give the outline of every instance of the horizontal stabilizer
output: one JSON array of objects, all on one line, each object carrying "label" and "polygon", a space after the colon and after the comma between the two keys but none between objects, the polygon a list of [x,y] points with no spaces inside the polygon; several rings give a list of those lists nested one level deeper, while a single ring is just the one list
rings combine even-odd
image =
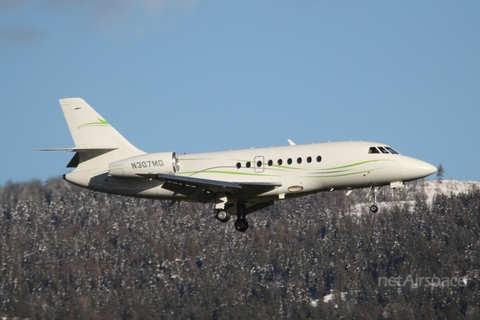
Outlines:
[{"label": "horizontal stabilizer", "polygon": [[99,151],[108,151],[115,150],[121,148],[118,146],[93,146],[91,147],[80,147],[60,148],[39,148],[35,150],[40,151],[61,151],[78,152]]}]

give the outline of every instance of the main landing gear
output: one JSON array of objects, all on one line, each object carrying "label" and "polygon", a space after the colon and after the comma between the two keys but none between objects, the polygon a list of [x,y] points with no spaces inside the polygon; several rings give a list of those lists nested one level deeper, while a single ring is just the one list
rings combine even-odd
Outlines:
[{"label": "main landing gear", "polygon": [[[243,203],[238,203],[237,206],[237,219],[235,222],[235,229],[241,232],[244,232],[248,230],[249,226],[249,225],[245,217],[247,212],[246,205]],[[216,217],[220,222],[225,223],[229,221],[231,217],[230,213],[229,213],[225,210],[221,209],[217,209],[216,212]]]},{"label": "main landing gear", "polygon": [[238,203],[237,206],[237,219],[235,222],[235,229],[241,232],[245,232],[249,227],[249,225],[245,217],[246,215],[246,205],[243,203]]},{"label": "main landing gear", "polygon": [[220,222],[225,223],[229,221],[231,216],[228,212],[222,209],[216,211],[216,217]]},{"label": "main landing gear", "polygon": [[373,203],[370,207],[370,211],[374,213],[378,212],[378,207],[376,204],[376,197],[378,192],[380,188],[372,186],[370,189],[369,195],[372,200],[373,198]]}]

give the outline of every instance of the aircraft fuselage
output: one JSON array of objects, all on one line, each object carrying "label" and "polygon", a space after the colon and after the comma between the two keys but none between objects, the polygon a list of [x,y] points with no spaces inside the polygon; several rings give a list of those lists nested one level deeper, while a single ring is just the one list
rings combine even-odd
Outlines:
[{"label": "aircraft fuselage", "polygon": [[[436,169],[426,162],[398,154],[386,153],[368,153],[371,147],[386,147],[383,143],[355,141],[346,141],[262,148],[178,155],[179,170],[174,174],[181,176],[220,181],[251,182],[277,182],[282,185],[271,190],[255,194],[235,193],[229,195],[229,199],[249,199],[253,196],[259,200],[266,198],[274,200],[331,190],[351,189],[398,184],[430,175]],[[91,173],[79,171],[65,176],[67,180],[93,190],[119,194],[129,196],[136,196],[169,200],[185,200],[188,196],[162,188],[164,182],[152,179],[146,179],[139,174],[146,174],[155,169],[151,163],[131,162],[138,171],[139,177],[109,177],[107,164],[103,169],[97,167]],[[75,178],[79,174],[83,175],[82,182],[78,182]],[[96,175],[99,171],[104,173]]]},{"label": "aircraft fuselage", "polygon": [[76,169],[64,175],[64,179],[81,187],[103,192],[128,196],[180,201],[191,201],[205,203],[213,203],[217,220],[227,222],[231,215],[238,215],[234,227],[242,233],[249,228],[245,215],[270,205],[275,201],[330,190],[363,188],[369,187],[373,200],[372,211],[377,213],[376,194],[379,186],[389,185],[393,188],[402,187],[404,182],[425,177],[436,171],[435,167],[423,161],[401,155],[385,144],[374,142],[351,141],[296,145],[292,141],[289,146],[177,155],[173,152],[144,153],[129,142],[81,98],[69,98],[59,100],[76,146],[69,148],[42,149],[47,150],[64,150],[76,153],[67,166]]}]

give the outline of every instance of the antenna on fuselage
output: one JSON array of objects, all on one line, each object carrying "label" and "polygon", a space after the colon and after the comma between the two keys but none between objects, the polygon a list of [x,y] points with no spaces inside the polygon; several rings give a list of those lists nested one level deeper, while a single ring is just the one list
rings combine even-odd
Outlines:
[{"label": "antenna on fuselage", "polygon": [[288,139],[287,140],[290,146],[296,145],[292,140]]}]

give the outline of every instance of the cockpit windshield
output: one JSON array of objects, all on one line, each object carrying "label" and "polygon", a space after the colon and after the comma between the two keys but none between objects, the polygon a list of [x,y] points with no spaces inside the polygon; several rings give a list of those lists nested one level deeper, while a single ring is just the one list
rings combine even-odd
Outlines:
[{"label": "cockpit windshield", "polygon": [[380,154],[378,153],[387,154],[400,154],[392,148],[388,146],[374,146],[369,148],[369,154]]},{"label": "cockpit windshield", "polygon": [[380,146],[377,148],[382,152],[380,153],[386,154],[390,153],[384,148]]},{"label": "cockpit windshield", "polygon": [[400,154],[392,148],[387,146],[384,147],[391,153],[394,154]]}]

